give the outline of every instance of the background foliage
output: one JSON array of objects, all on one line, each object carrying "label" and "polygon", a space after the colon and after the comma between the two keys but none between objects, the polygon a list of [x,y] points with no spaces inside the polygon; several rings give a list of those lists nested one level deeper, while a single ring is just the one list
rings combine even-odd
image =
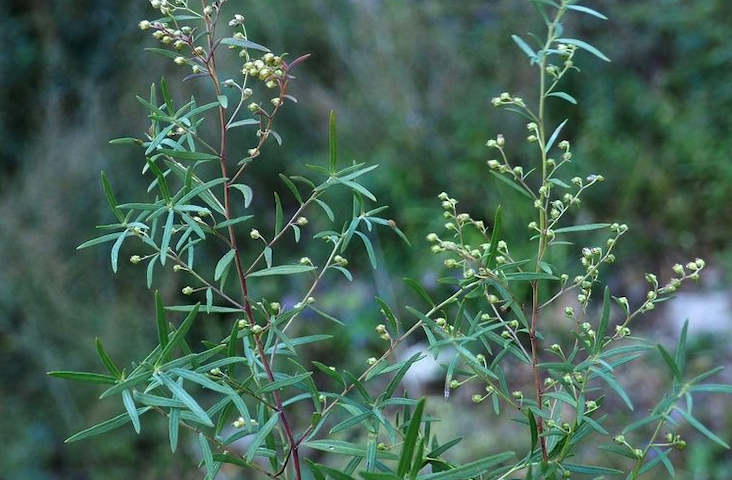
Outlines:
[{"label": "background foliage", "polygon": [[[192,445],[171,458],[163,441],[165,425],[138,438],[129,428],[92,445],[61,445],[75,425],[109,417],[119,406],[92,401],[88,391],[77,391],[42,374],[59,366],[84,370],[95,362],[89,345],[98,334],[114,357],[127,360],[141,355],[155,339],[149,296],[142,291],[144,270],[127,265],[113,278],[104,250],[74,251],[98,223],[110,220],[97,179],[102,167],[114,178],[118,198],[132,198],[142,187],[136,183],[135,149],[107,146],[107,139],[142,131],[144,118],[133,94],[148,91],[150,77],[182,75],[141,50],[152,43],[135,26],[149,14],[144,3],[8,1],[0,26],[9,41],[0,53],[0,337],[0,426],[7,443],[0,453],[0,464],[8,478],[49,479],[197,478],[181,456],[196,456]],[[347,361],[362,363],[374,349],[372,295],[401,298],[408,294],[396,279],[439,267],[422,238],[440,215],[436,192],[460,189],[461,206],[487,218],[496,204],[510,202],[513,194],[485,174],[485,140],[496,130],[516,139],[524,135],[524,124],[489,108],[489,99],[507,85],[520,94],[530,69],[509,38],[511,33],[535,30],[521,1],[365,1],[295,0],[288,2],[258,2],[247,6],[249,34],[278,51],[313,54],[292,86],[301,104],[284,112],[279,128],[287,144],[261,158],[271,165],[270,178],[286,164],[289,171],[326,155],[328,111],[338,110],[341,156],[381,164],[369,185],[392,210],[391,214],[415,245],[408,250],[391,235],[381,236],[378,253],[389,267],[375,272],[375,279],[333,293],[332,303],[342,305],[352,326],[332,344],[334,356],[355,348]],[[643,271],[660,270],[685,257],[701,255],[719,272],[719,285],[727,284],[732,263],[729,198],[732,108],[732,33],[725,19],[732,17],[732,4],[723,0],[640,2],[603,0],[594,3],[611,18],[602,27],[572,26],[614,60],[610,65],[587,61],[593,75],[574,89],[583,109],[567,108],[579,169],[601,171],[608,180],[584,199],[591,220],[621,219],[632,227],[617,257],[631,256],[633,271],[615,271],[613,281],[631,297]],[[689,444],[683,470],[699,472],[694,478],[719,478],[730,465],[723,452],[707,443]],[[691,348],[692,360],[702,365],[712,355],[729,365],[728,335],[701,335],[697,329]],[[708,422],[732,438],[731,418],[713,404]],[[628,381],[646,386],[650,402],[654,382],[648,370],[632,372]],[[669,320],[659,318],[652,327],[663,342]],[[431,401],[432,407],[460,411],[459,397],[448,404]],[[166,284],[171,291],[181,288],[174,276]],[[484,442],[496,442],[490,431],[486,425]],[[371,275],[366,261],[361,262],[365,279]],[[726,323],[729,317],[698,319]],[[479,190],[475,178],[486,179]]]}]

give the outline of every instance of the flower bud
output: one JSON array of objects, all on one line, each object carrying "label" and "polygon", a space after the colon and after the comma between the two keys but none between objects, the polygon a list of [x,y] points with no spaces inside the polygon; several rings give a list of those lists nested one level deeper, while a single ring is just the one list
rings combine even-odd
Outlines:
[{"label": "flower bud", "polygon": [[250,237],[255,240],[260,239],[262,238],[260,232],[256,229],[252,229],[250,232]]},{"label": "flower bud", "polygon": [[191,286],[187,286],[182,289],[182,293],[185,295],[190,295],[193,293],[193,289]]},{"label": "flower bud", "polygon": [[142,260],[142,258],[138,255],[134,255],[130,257],[129,261],[133,264],[139,264]]}]

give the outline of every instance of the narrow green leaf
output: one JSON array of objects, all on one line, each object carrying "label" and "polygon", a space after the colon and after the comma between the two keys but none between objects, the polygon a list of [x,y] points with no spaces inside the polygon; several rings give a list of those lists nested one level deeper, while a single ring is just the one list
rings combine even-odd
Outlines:
[{"label": "narrow green leaf", "polygon": [[109,204],[114,214],[118,218],[119,222],[124,223],[125,219],[124,215],[119,208],[111,186],[105,173],[102,170],[101,176],[103,187]]},{"label": "narrow green leaf", "polygon": [[414,410],[402,445],[402,449],[397,469],[397,475],[403,478],[406,473],[411,469],[414,450],[418,439],[421,425],[421,420],[426,399],[422,398],[417,405]]},{"label": "narrow green leaf", "polygon": [[193,307],[180,326],[175,332],[167,345],[163,347],[157,363],[159,364],[165,360],[172,351],[184,338],[191,326],[197,315],[200,307],[200,302]]},{"label": "narrow green leaf", "polygon": [[227,129],[229,129],[234,128],[239,126],[254,125],[260,125],[260,120],[254,119],[242,119],[244,120],[237,121],[232,123],[228,125]]},{"label": "narrow green leaf", "polygon": [[533,452],[537,445],[538,441],[538,428],[537,423],[531,409],[528,409],[527,412],[530,430],[531,436],[531,452]]},{"label": "narrow green leaf", "polygon": [[253,215],[246,215],[244,216],[238,217],[218,223],[215,228],[218,229],[227,227],[241,223],[247,221],[252,218],[253,218]]},{"label": "narrow green leaf", "polygon": [[508,186],[527,198],[533,200],[534,198],[530,192],[526,190],[526,188],[505,176],[504,175],[492,170],[489,170],[489,173],[497,179]]},{"label": "narrow green leaf", "polygon": [[683,381],[682,375],[677,365],[671,356],[665,348],[660,344],[658,344],[657,347],[663,359],[673,374],[677,381]]},{"label": "narrow green leaf", "polygon": [[675,409],[686,419],[688,423],[711,440],[721,446],[727,449],[730,449],[730,446],[718,436],[712,432],[700,422],[689,413],[681,408]]},{"label": "narrow green leaf", "polygon": [[208,473],[208,477],[212,479],[211,474],[214,470],[214,461],[211,449],[207,439],[202,432],[198,434],[199,442],[205,466]]},{"label": "narrow green leaf", "polygon": [[162,297],[158,289],[155,292],[156,317],[158,336],[160,346],[164,349],[167,345],[168,341],[168,328],[167,321],[165,317],[165,308],[162,301]]},{"label": "narrow green leaf", "polygon": [[[110,431],[130,422],[130,416],[126,412],[113,418],[81,431],[69,437],[65,441],[65,443],[70,443],[101,434]],[[137,410],[137,415],[139,416],[150,410],[150,407],[145,407]]]},{"label": "narrow green leaf", "polygon": [[116,273],[118,269],[118,262],[119,252],[124,241],[130,234],[126,231],[118,237],[111,250],[110,256],[111,258],[111,264],[113,272]]},{"label": "narrow green leaf", "polygon": [[558,91],[556,92],[552,92],[548,94],[547,93],[547,97],[556,97],[564,100],[571,104],[576,105],[578,104],[577,100],[571,95],[565,92]]},{"label": "narrow green leaf", "polygon": [[148,158],[146,158],[147,165],[154,174],[156,178],[158,183],[158,187],[166,203],[170,203],[171,198],[170,193],[165,176],[156,163]]},{"label": "narrow green leaf", "polygon": [[303,201],[298,189],[294,183],[286,176],[282,174],[278,174],[280,178],[300,204],[302,205]]},{"label": "narrow green leaf", "polygon": [[196,401],[183,387],[173,380],[164,372],[157,372],[152,375],[171,392],[178,399],[183,402],[188,410],[204,424],[210,427],[214,427],[214,424],[208,415]]},{"label": "narrow green leaf", "polygon": [[318,464],[319,468],[326,473],[334,480],[356,480],[355,478],[339,470],[333,468]]},{"label": "narrow green leaf", "polygon": [[109,356],[104,349],[101,341],[98,337],[94,339],[98,355],[105,367],[110,373],[114,377],[119,380],[122,376],[120,371]]},{"label": "narrow green leaf", "polygon": [[415,363],[423,358],[422,353],[418,352],[413,355],[405,362],[403,364],[395,375],[390,381],[381,397],[384,400],[391,398],[404,377],[411,366]]},{"label": "narrow green leaf", "polygon": [[173,227],[175,212],[172,208],[170,208],[167,215],[166,222],[164,228],[160,246],[160,261],[161,265],[165,265],[165,262],[167,258],[167,253],[170,243],[172,236]]},{"label": "narrow green leaf", "polygon": [[557,126],[547,142],[545,148],[545,152],[548,153],[553,145],[557,139],[561,131],[568,121],[568,119],[566,119],[562,122],[561,122],[559,126]]},{"label": "narrow green leaf", "polygon": [[402,280],[411,288],[426,302],[434,308],[435,304],[424,289],[418,282],[410,278],[406,277]]},{"label": "narrow green leaf", "polygon": [[248,278],[255,277],[259,277],[277,275],[287,275],[305,273],[316,269],[314,268],[316,267],[304,265],[281,265],[253,272],[247,275]]},{"label": "narrow green leaf", "polygon": [[279,195],[275,190],[274,194],[275,204],[275,218],[274,235],[277,236],[282,229],[283,223],[283,210],[281,201]]},{"label": "narrow green leaf", "polygon": [[323,210],[326,214],[330,221],[332,222],[336,219],[335,218],[334,214],[331,208],[326,203],[319,199],[315,199],[315,201]]},{"label": "narrow green leaf", "polygon": [[165,77],[161,77],[161,82],[160,84],[161,88],[161,92],[169,114],[172,116],[175,112],[173,103]]},{"label": "narrow green leaf", "polygon": [[168,422],[169,439],[170,443],[171,450],[174,454],[177,448],[179,434],[180,414],[180,408],[171,408],[169,413]]},{"label": "narrow green leaf", "polygon": [[[210,308],[208,313],[242,313],[242,310],[238,308],[226,307],[218,306],[214,306]],[[179,305],[177,306],[173,306],[165,307],[165,309],[169,311],[184,312],[190,312],[196,307],[191,305]]]},{"label": "narrow green leaf", "polygon": [[271,52],[268,48],[262,45],[256,43],[249,40],[236,38],[225,38],[221,40],[222,44],[228,45],[232,45],[246,49],[252,49],[261,51],[266,52]]},{"label": "narrow green leaf", "polygon": [[364,421],[374,416],[373,411],[369,411],[356,415],[339,423],[332,427],[329,433],[333,434],[339,432]]},{"label": "narrow green leaf", "polygon": [[624,401],[630,410],[633,410],[634,408],[630,399],[624,389],[620,385],[611,373],[606,373],[595,367],[591,367],[590,370],[599,377],[607,383]]},{"label": "narrow green leaf", "polygon": [[338,154],[337,143],[337,137],[336,114],[334,110],[331,110],[330,114],[329,123],[329,170],[331,174],[335,173],[337,169]]},{"label": "narrow green leaf", "polygon": [[679,371],[683,373],[685,368],[686,352],[686,342],[688,327],[688,319],[684,322],[678,342],[677,347],[675,354],[675,362],[679,369]]},{"label": "narrow green leaf", "polygon": [[599,353],[602,348],[609,321],[611,305],[611,295],[608,287],[606,286],[604,291],[602,312],[596,335],[596,340],[595,353]]},{"label": "narrow green leaf", "polygon": [[299,383],[312,375],[312,371],[307,373],[299,374],[292,376],[288,376],[267,384],[258,390],[258,393],[265,393],[277,390],[289,386]]},{"label": "narrow green leaf", "polygon": [[732,385],[720,384],[705,384],[701,385],[695,385],[691,387],[690,391],[695,392],[722,393],[727,394],[732,394]]},{"label": "narrow green leaf", "polygon": [[514,452],[506,452],[487,457],[477,461],[465,464],[461,466],[450,470],[419,476],[417,480],[464,480],[472,477],[476,477],[488,471],[496,465],[501,463],[514,456]]},{"label": "narrow green leaf", "polygon": [[141,427],[139,417],[131,394],[129,390],[122,391],[122,397],[124,406],[131,420],[136,433],[140,434]]},{"label": "narrow green leaf", "polygon": [[399,326],[400,324],[396,317],[385,301],[379,297],[375,297],[375,299],[379,305],[384,315],[388,321],[391,328],[394,333],[399,334],[400,330]]},{"label": "narrow green leaf", "polygon": [[47,373],[47,375],[57,378],[72,380],[89,383],[102,384],[115,384],[116,380],[115,377],[96,373],[86,372],[64,371],[52,371]]},{"label": "narrow green leaf", "polygon": [[618,475],[623,473],[622,471],[615,469],[603,467],[583,465],[572,464],[568,463],[562,463],[562,466],[567,470],[573,473],[576,473],[588,475]]},{"label": "narrow green leaf", "polygon": [[[367,453],[365,448],[360,445],[340,440],[313,440],[301,443],[303,447],[311,448],[329,453],[357,457],[365,458]],[[399,457],[386,451],[377,451],[377,457],[382,459],[395,460]]]},{"label": "narrow green leaf", "polygon": [[361,238],[367,253],[370,262],[373,269],[377,269],[377,262],[374,250],[372,243],[368,237],[363,233],[356,230],[354,233]]},{"label": "narrow green leaf", "polygon": [[517,35],[512,35],[512,39],[527,56],[532,61],[536,60],[536,53],[522,38]]},{"label": "narrow green leaf", "polygon": [[228,98],[227,96],[222,94],[217,96],[217,99],[219,103],[223,109],[227,109],[228,107]]},{"label": "narrow green leaf", "polygon": [[182,408],[186,406],[181,401],[170,398],[137,391],[133,391],[133,398],[140,403],[147,406],[155,406],[173,408]]},{"label": "narrow green leaf", "polygon": [[120,381],[100,395],[100,399],[106,398],[148,381],[150,377],[150,371],[141,371],[141,372],[131,375],[127,378],[121,381]]},{"label": "narrow green leaf", "polygon": [[235,256],[236,252],[235,250],[231,249],[217,262],[215,269],[214,280],[217,281],[221,278],[225,271],[227,270]]},{"label": "narrow green leaf", "polygon": [[578,39],[570,38],[557,38],[554,42],[561,43],[570,44],[582,49],[588,52],[605,61],[610,62],[610,59],[606,56],[599,50],[595,47],[586,42]]},{"label": "narrow green leaf", "polygon": [[124,235],[125,232],[117,232],[103,235],[99,237],[89,240],[76,247],[77,250],[79,250],[103,243],[109,242],[114,240],[118,240],[120,235]]},{"label": "narrow green leaf", "polygon": [[572,226],[559,228],[554,230],[555,233],[564,233],[586,231],[592,231],[609,227],[611,225],[607,223],[597,223],[593,224],[578,225]]},{"label": "narrow green leaf", "polygon": [[572,10],[579,11],[596,17],[605,20],[609,19],[606,16],[595,10],[585,6],[579,5],[567,5],[566,8]]},{"label": "narrow green leaf", "polygon": [[279,418],[279,414],[275,414],[269,418],[269,419],[260,429],[252,440],[245,456],[246,461],[250,464],[257,454],[257,450],[266,439],[266,438],[278,423]]}]

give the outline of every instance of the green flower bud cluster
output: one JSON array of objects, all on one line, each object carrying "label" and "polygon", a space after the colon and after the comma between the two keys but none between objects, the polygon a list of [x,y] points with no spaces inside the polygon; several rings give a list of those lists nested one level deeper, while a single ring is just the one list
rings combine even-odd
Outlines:
[{"label": "green flower bud cluster", "polygon": [[501,107],[509,105],[518,106],[516,107],[522,108],[526,107],[526,105],[522,98],[517,96],[514,96],[507,92],[502,92],[499,96],[495,97],[491,100],[492,105],[496,107]]},{"label": "green flower bud cluster", "polygon": [[[242,74],[263,81],[268,88],[275,88],[281,80],[285,77],[286,67],[282,56],[276,56],[271,53],[266,53],[260,59],[247,61],[243,66],[242,70]],[[235,39],[239,34],[244,40],[244,35],[240,33],[234,35]]]}]

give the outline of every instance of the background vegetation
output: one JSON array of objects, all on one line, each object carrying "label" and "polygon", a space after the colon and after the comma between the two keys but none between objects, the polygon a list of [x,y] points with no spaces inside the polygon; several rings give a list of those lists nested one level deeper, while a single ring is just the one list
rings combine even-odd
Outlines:
[{"label": "background vegetation", "polygon": [[[0,376],[1,475],[11,479],[122,479],[199,478],[186,456],[196,457],[191,445],[170,458],[162,424],[138,437],[129,428],[90,444],[62,445],[73,425],[92,423],[120,410],[118,405],[94,401],[90,389],[72,390],[68,383],[45,377],[45,371],[61,368],[85,370],[96,364],[92,342],[99,335],[112,355],[125,362],[145,351],[155,338],[151,296],[142,290],[144,270],[127,265],[114,277],[103,249],[75,252],[75,246],[93,235],[92,226],[110,219],[98,181],[98,170],[108,170],[122,202],[144,187],[135,180],[140,161],[136,148],[107,146],[108,138],[136,134],[146,128],[143,111],[133,94],[148,91],[150,78],[185,75],[141,49],[154,43],[137,29],[138,21],[152,14],[144,2],[61,2],[5,0],[0,26],[7,40],[0,54]],[[342,157],[381,164],[369,185],[392,210],[392,217],[413,241],[411,250],[387,233],[378,238],[383,267],[372,275],[366,261],[359,262],[368,281],[332,293],[332,303],[342,305],[350,327],[332,344],[334,357],[350,350],[349,362],[364,362],[374,347],[372,295],[410,300],[398,278],[422,275],[441,266],[421,239],[440,224],[439,191],[455,193],[474,216],[490,218],[497,203],[511,203],[513,194],[487,174],[485,140],[500,130],[508,139],[524,137],[524,124],[489,107],[490,98],[506,88],[528,97],[529,68],[509,34],[528,32],[526,4],[512,0],[400,0],[291,0],[287,2],[246,2],[249,36],[277,50],[312,54],[293,86],[300,105],[285,110],[278,129],[286,141],[283,147],[267,150],[261,159],[275,174],[285,164],[290,172],[326,154],[328,111],[338,111]],[[718,278],[704,281],[708,296],[729,284],[732,265],[732,210],[729,206],[732,177],[732,82],[732,3],[724,0],[604,1],[590,2],[611,18],[600,27],[573,26],[614,60],[601,65],[585,56],[587,71],[573,93],[583,108],[567,108],[576,161],[608,178],[585,199],[587,220],[623,220],[632,228],[621,245],[613,281],[631,300],[644,271],[668,271],[673,262],[698,255],[704,257]],[[729,316],[691,310],[692,357],[703,368],[710,357],[729,365]],[[725,452],[705,442],[689,442],[679,478],[724,478],[732,465]],[[656,373],[648,369],[627,373],[639,396],[652,400]],[[719,405],[711,405],[707,422],[732,439],[732,417]],[[670,308],[648,325],[662,342],[674,334]],[[485,434],[465,446],[495,442],[496,420],[484,417]],[[437,397],[431,407],[461,411],[461,397],[442,405]],[[273,181],[262,167],[250,183]],[[458,414],[454,430],[476,420]],[[179,290],[178,280],[171,276],[165,288]],[[439,378],[433,393],[440,394]]]}]

